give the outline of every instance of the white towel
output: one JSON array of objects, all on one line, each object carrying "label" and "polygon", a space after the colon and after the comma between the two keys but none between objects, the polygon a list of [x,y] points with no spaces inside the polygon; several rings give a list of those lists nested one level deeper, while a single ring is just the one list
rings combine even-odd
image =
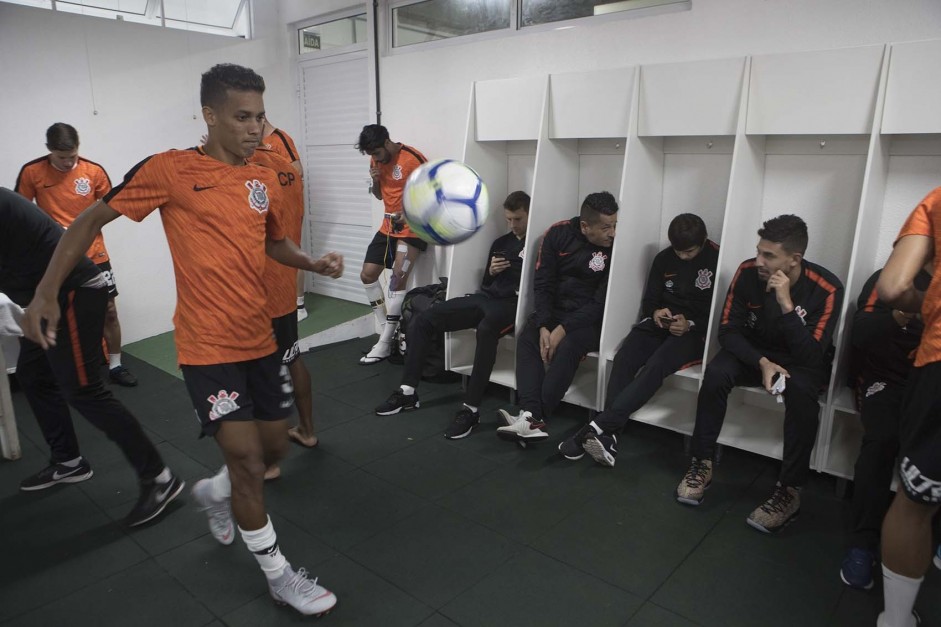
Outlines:
[{"label": "white towel", "polygon": [[21,327],[24,314],[24,309],[9,299],[10,298],[0,291],[0,335],[5,336],[24,336]]}]

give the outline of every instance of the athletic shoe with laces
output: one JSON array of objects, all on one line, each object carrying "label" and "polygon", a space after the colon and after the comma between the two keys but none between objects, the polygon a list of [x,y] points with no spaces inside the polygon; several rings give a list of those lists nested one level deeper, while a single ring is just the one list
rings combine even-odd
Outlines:
[{"label": "athletic shoe with laces", "polygon": [[36,491],[48,488],[54,485],[62,483],[78,483],[89,479],[93,476],[93,472],[87,460],[82,456],[78,465],[73,467],[62,464],[52,464],[35,474],[23,480],[20,484],[20,491]]},{"label": "athletic shoe with laces", "polygon": [[206,513],[211,534],[218,542],[224,545],[230,545],[235,539],[235,527],[231,510],[230,499],[217,500],[213,498],[211,479],[201,479],[194,484],[191,495],[198,505],[200,510]]},{"label": "athletic shoe with laces", "polygon": [[289,605],[302,614],[307,615],[321,616],[329,612],[338,603],[335,595],[318,584],[317,577],[312,580],[308,578],[309,573],[304,567],[294,572],[289,563],[280,577],[274,580],[268,580],[270,595],[277,605]]},{"label": "athletic shoe with laces", "polygon": [[597,436],[593,430],[586,438],[583,444],[583,448],[593,459],[598,464],[608,467],[614,467],[617,453],[617,439],[615,435],[603,433]]},{"label": "athletic shoe with laces", "polygon": [[547,439],[549,435],[545,428],[545,422],[535,419],[528,410],[521,413],[521,419],[511,425],[497,428],[497,435],[503,439],[516,442],[537,442]]},{"label": "athletic shoe with laces", "polygon": [[941,544],[939,544],[937,550],[933,559],[933,563],[936,568],[941,569]]},{"label": "athletic shoe with laces", "polygon": [[385,402],[376,407],[375,412],[377,415],[384,416],[397,414],[401,411],[407,411],[419,408],[420,404],[417,394],[406,395],[400,388],[395,390]]},{"label": "athletic shoe with laces", "polygon": [[134,387],[138,385],[138,380],[125,366],[118,366],[109,370],[109,377],[112,382],[125,387]]},{"label": "athletic shoe with laces", "polygon": [[154,480],[142,481],[140,485],[140,496],[134,507],[124,520],[125,524],[130,527],[141,525],[152,520],[161,514],[169,504],[173,500],[180,494],[185,486],[185,482],[171,473],[171,477],[167,482],[161,483]]},{"label": "athletic shoe with laces", "polygon": [[296,310],[297,318],[297,322],[300,322],[306,319],[309,315],[305,305],[299,305]]},{"label": "athletic shoe with laces", "polygon": [[873,568],[875,561],[872,551],[861,548],[850,548],[842,563],[840,571],[840,578],[846,585],[856,589],[868,590],[872,588],[874,584],[873,577]]},{"label": "athletic shoe with laces", "polygon": [[497,412],[500,418],[501,426],[510,426],[514,424],[518,421],[522,419],[523,412],[521,411],[517,414],[512,414],[507,411],[503,409],[498,409]]},{"label": "athletic shoe with laces", "polygon": [[588,434],[593,431],[590,425],[586,424],[570,437],[564,440],[558,445],[558,449],[564,458],[572,461],[576,461],[580,459],[584,456],[585,452],[583,445]]},{"label": "athletic shoe with laces", "polygon": [[748,525],[764,533],[773,533],[779,531],[798,517],[800,509],[800,494],[798,489],[781,485],[779,481],[769,498],[749,515],[746,521]]},{"label": "athletic shoe with laces", "polygon": [[677,488],[675,495],[678,502],[689,505],[698,506],[704,498],[704,491],[711,485],[713,464],[710,459],[700,459],[693,457],[689,467]]},{"label": "athletic shoe with laces", "polygon": [[468,436],[479,423],[480,419],[479,413],[473,411],[466,407],[462,407],[456,414],[454,419],[444,433],[444,437],[448,439],[460,439]]}]

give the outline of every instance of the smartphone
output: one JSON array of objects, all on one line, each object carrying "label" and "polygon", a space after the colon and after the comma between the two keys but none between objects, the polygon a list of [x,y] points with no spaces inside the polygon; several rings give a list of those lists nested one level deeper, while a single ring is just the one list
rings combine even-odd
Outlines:
[{"label": "smartphone", "polygon": [[492,253],[492,257],[501,259],[506,260],[506,255],[505,251],[495,251]]},{"label": "smartphone", "polygon": [[660,317],[659,320],[661,325],[669,325],[676,321],[676,318],[672,317]]},{"label": "smartphone", "polygon": [[779,395],[783,393],[785,389],[785,385],[786,379],[780,372],[773,374],[771,388],[770,392],[775,395]]}]

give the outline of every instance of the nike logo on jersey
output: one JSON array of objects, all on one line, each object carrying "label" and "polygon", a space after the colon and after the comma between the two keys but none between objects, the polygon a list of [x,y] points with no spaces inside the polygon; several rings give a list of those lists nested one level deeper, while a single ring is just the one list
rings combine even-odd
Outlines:
[{"label": "nike logo on jersey", "polygon": [[560,251],[558,253],[559,258],[560,257],[568,256],[572,254],[572,252],[568,252]]},{"label": "nike logo on jersey", "polygon": [[193,190],[193,191],[198,192],[204,191],[215,187],[217,186],[207,186],[201,187],[195,184],[194,183]]},{"label": "nike logo on jersey", "polygon": [[669,278],[677,276],[677,273],[665,273],[664,276],[664,278]]},{"label": "nike logo on jersey", "polygon": [[43,188],[49,188],[55,186],[55,183],[51,184],[43,184]]},{"label": "nike logo on jersey", "polygon": [[748,309],[758,309],[762,308],[763,304],[753,304],[749,302],[746,305]]}]

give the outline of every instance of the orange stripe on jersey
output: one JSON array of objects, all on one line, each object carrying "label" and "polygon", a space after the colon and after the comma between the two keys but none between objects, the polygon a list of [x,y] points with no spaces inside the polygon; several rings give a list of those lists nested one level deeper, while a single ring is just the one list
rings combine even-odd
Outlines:
[{"label": "orange stripe on jersey", "polygon": [[561,225],[568,224],[572,221],[570,220],[561,220],[554,223],[547,228],[542,237],[537,254],[536,264],[535,268],[538,270],[541,265],[543,243],[546,235],[551,229]]},{"label": "orange stripe on jersey", "polygon": [[875,308],[875,304],[878,299],[878,294],[875,285],[874,285],[864,305],[863,310],[865,312],[873,312]]},{"label": "orange stripe on jersey", "polygon": [[809,268],[805,268],[805,275],[827,291],[828,295],[825,301],[825,309],[815,328],[813,335],[815,340],[820,341],[827,325],[833,312],[835,299],[836,288],[819,274]]},{"label": "orange stripe on jersey", "polygon": [[272,354],[276,349],[271,330],[271,320],[263,308],[268,294],[264,281],[266,239],[279,240],[286,236],[280,218],[284,207],[283,194],[275,171],[256,164],[230,165],[217,160],[196,149],[170,151],[155,155],[135,166],[105,200],[111,208],[139,222],[158,208],[172,257],[177,290],[177,304],[174,320],[179,363],[186,365],[208,365],[252,360]]},{"label": "orange stripe on jersey", "polygon": [[263,141],[266,148],[279,154],[292,162],[299,160],[296,147],[292,138],[286,133],[279,129],[274,129],[271,134],[265,137]]},{"label": "orange stripe on jersey", "polygon": [[728,324],[731,307],[733,300],[735,286],[743,269],[751,268],[755,266],[756,264],[755,260],[750,260],[742,263],[738,268],[733,278],[729,288],[723,311],[721,322],[723,325]]},{"label": "orange stripe on jersey", "polygon": [[85,367],[78,329],[78,325],[74,308],[74,299],[75,293],[73,291],[68,293],[68,302],[66,310],[66,319],[72,351],[74,364],[78,378],[79,385],[83,387],[88,385],[88,376]]}]

